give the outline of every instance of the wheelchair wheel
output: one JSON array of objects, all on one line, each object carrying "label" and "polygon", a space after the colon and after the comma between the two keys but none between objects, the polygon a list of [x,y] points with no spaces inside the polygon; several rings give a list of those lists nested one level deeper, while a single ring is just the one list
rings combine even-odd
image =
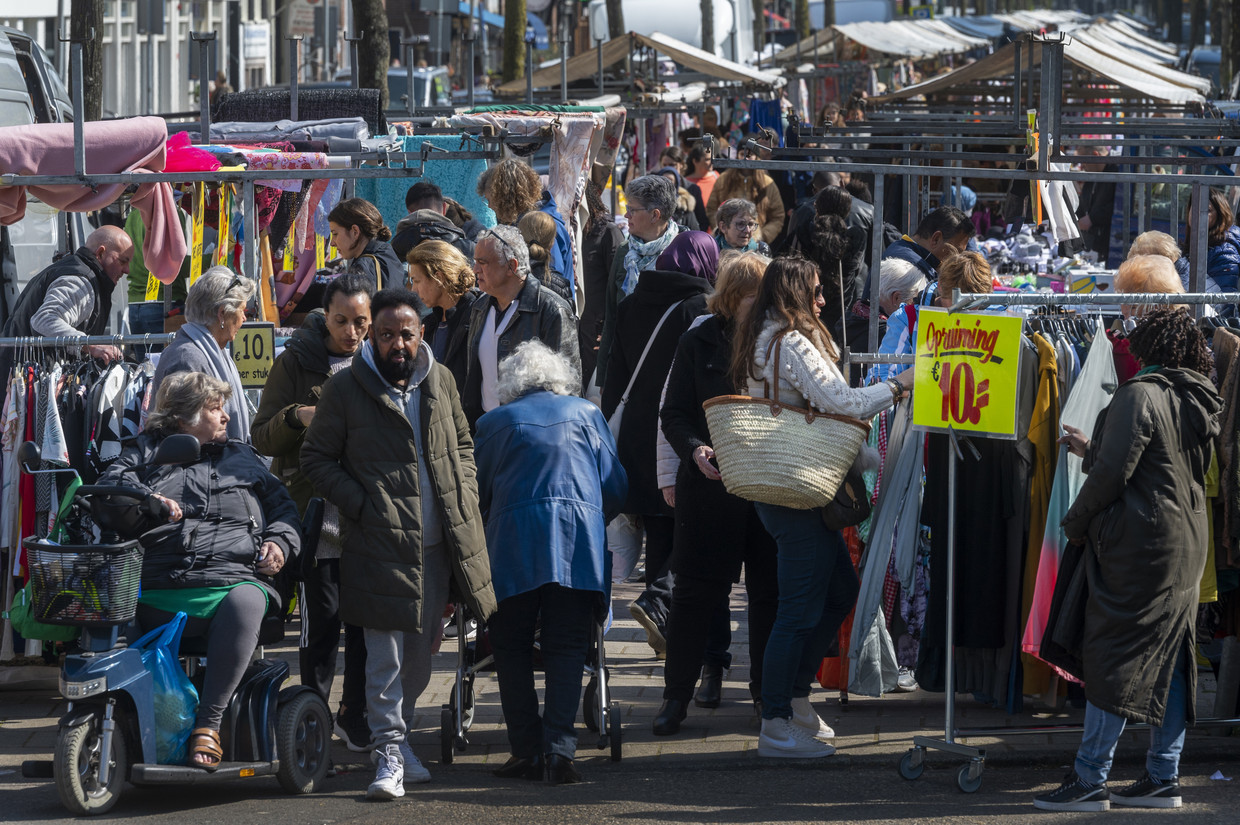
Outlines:
[{"label": "wheelchair wheel", "polygon": [[[122,725],[118,724],[111,739],[110,753],[102,754],[102,716],[59,730],[54,754],[54,781],[62,803],[74,815],[98,815],[109,811],[120,797],[128,772],[129,766]],[[106,758],[108,765],[108,778],[106,783],[100,783],[100,766]]]},{"label": "wheelchair wheel", "polygon": [[583,722],[589,731],[595,733],[599,732],[598,683],[598,678],[596,674],[589,679],[584,689],[582,699],[582,710]]},{"label": "wheelchair wheel", "polygon": [[277,777],[283,789],[289,794],[305,794],[315,792],[324,780],[330,765],[330,743],[332,732],[331,715],[326,704],[318,694],[309,691],[299,693],[279,707],[277,725],[276,746],[279,763]]},{"label": "wheelchair wheel", "polygon": [[441,763],[447,765],[452,764],[454,757],[454,751],[456,734],[455,715],[453,709],[445,705],[441,710],[441,727],[440,734],[441,756]]}]

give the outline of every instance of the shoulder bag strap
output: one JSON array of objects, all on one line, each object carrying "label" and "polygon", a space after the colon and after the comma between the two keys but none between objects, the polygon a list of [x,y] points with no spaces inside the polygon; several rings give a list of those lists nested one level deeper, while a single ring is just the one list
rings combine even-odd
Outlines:
[{"label": "shoulder bag strap", "polygon": [[384,288],[383,279],[383,268],[377,256],[373,254],[367,254],[366,257],[370,257],[375,262],[375,271],[377,290],[381,290]]},{"label": "shoulder bag strap", "polygon": [[626,404],[637,377],[656,338],[664,323],[673,311],[682,304],[683,300],[668,307],[658,322],[646,344],[622,396],[621,403]]}]

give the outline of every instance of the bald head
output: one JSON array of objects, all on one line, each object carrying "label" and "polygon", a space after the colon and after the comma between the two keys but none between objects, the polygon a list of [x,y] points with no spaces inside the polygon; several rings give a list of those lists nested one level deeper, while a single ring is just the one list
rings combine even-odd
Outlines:
[{"label": "bald head", "polygon": [[132,239],[119,227],[107,225],[97,229],[86,238],[85,247],[93,253],[104,271],[114,285],[127,273],[134,249]]}]

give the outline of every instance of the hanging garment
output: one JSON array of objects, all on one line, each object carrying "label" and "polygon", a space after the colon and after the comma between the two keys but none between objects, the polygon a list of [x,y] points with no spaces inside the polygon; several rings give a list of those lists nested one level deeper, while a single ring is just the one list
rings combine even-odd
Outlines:
[{"label": "hanging garment", "polygon": [[[894,646],[886,629],[880,608],[889,559],[895,554],[897,574],[906,590],[912,585],[921,498],[924,434],[912,429],[912,404],[902,404],[894,411],[886,458],[882,471],[882,486],[870,523],[870,542],[860,564],[861,584],[849,646],[851,682],[848,689],[864,695],[877,695],[894,688],[898,673],[888,667],[887,649],[891,649],[890,664],[894,664]],[[875,631],[875,622],[883,626]]]},{"label": "hanging garment", "polygon": [[751,131],[758,132],[764,127],[775,132],[778,137],[778,146],[783,146],[784,138],[784,124],[780,99],[764,100],[756,97],[751,99],[749,104],[750,124]]},{"label": "hanging garment", "polygon": [[3,480],[0,489],[0,548],[19,548],[19,483],[21,476],[16,453],[24,433],[25,385],[18,373],[14,372],[9,378],[2,421],[0,425],[0,445],[3,457]]},{"label": "hanging garment", "polygon": [[[1059,525],[1078,493],[1085,479],[1082,459],[1067,452],[1066,447],[1061,446],[1045,520],[1047,527],[1042,540],[1034,582],[1033,594],[1022,640],[1022,651],[1037,657],[1047,625],[1051,601],[1067,542]],[[1062,410],[1059,424],[1074,427],[1088,432],[1118,385],[1111,343],[1100,322],[1081,373]],[[1063,676],[1066,672],[1056,668]]]},{"label": "hanging garment", "polygon": [[[1038,351],[1039,365],[1038,386],[1028,438],[1035,449],[1030,501],[1030,525],[1022,589],[1022,628],[1026,624],[1032,602],[1040,552],[1042,547],[1049,502],[1059,448],[1056,442],[1060,434],[1059,419],[1060,398],[1059,365],[1063,350],[1055,346],[1041,332],[1031,336]],[[1025,661],[1023,690],[1025,694],[1041,694],[1047,689],[1049,673],[1044,665],[1031,659]]]},{"label": "hanging garment", "polygon": [[1240,364],[1240,335],[1228,327],[1219,327],[1213,334],[1213,346],[1221,396],[1224,402],[1222,430],[1216,441],[1216,449],[1220,464],[1220,498],[1222,515],[1221,528],[1216,539],[1216,564],[1220,570],[1240,568]]}]

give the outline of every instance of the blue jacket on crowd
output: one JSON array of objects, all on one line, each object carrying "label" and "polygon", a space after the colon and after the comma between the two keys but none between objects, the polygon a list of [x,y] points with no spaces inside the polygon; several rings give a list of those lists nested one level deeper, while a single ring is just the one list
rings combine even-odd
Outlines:
[{"label": "blue jacket on crowd", "polygon": [[614,439],[598,407],[583,399],[537,389],[487,413],[478,420],[475,445],[478,485],[497,602],[553,582],[568,588],[607,593],[611,563],[606,544],[605,523],[620,511],[627,495],[628,479],[617,457]]},{"label": "blue jacket on crowd", "polygon": [[[1207,266],[1206,291],[1210,293],[1235,292],[1240,281],[1240,227],[1233,225],[1228,229],[1222,242],[1208,249]],[[1214,306],[1222,317],[1236,317],[1237,311],[1235,304],[1219,304]]]},{"label": "blue jacket on crowd", "polygon": [[553,247],[550,251],[550,265],[568,281],[572,293],[576,295],[575,282],[575,269],[571,236],[559,212],[555,201],[550,192],[544,192],[543,202],[538,206],[538,210],[546,213],[552,217],[556,225],[556,239]]}]

